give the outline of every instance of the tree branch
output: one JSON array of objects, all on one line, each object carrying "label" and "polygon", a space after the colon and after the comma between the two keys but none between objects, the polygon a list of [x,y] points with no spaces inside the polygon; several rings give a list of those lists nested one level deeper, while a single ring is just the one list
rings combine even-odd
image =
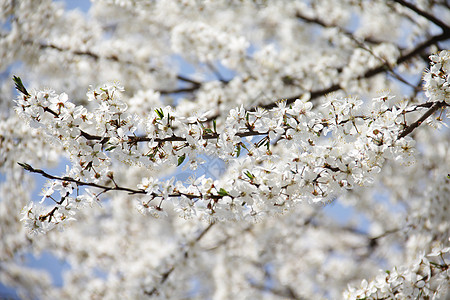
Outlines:
[{"label": "tree branch", "polygon": [[[144,136],[128,136],[128,140],[127,143],[132,144],[139,142],[151,142],[151,141],[159,143],[170,142],[181,141],[179,142],[187,141],[186,138],[173,135],[165,138],[151,138]],[[239,137],[246,137],[253,136],[268,135],[270,132],[261,132],[250,130],[249,131],[241,132],[234,134]],[[102,140],[106,138],[104,137],[89,134],[81,130],[80,130],[82,136],[89,140]],[[217,139],[220,135],[217,133],[208,133],[202,135],[202,139],[208,140],[209,139]]]},{"label": "tree branch", "polygon": [[[70,52],[75,55],[82,56],[87,56],[95,60],[100,60],[101,56],[95,53],[88,50],[84,51],[78,50],[72,50],[61,47],[50,43],[44,42],[40,42],[39,47],[43,49],[47,48],[56,50],[60,52]],[[192,84],[192,86],[190,87],[171,90],[160,90],[159,92],[162,94],[170,94],[195,91],[201,87],[202,83],[179,74],[175,77],[179,80]],[[115,62],[119,62],[127,64],[131,64],[135,65],[135,63],[131,61],[121,61],[118,56],[113,54],[102,58]],[[33,41],[25,41],[26,44],[33,44]],[[148,71],[152,72],[156,71],[156,68],[152,68]]]},{"label": "tree branch", "polygon": [[450,27],[442,21],[425,11],[424,11],[412,4],[403,0],[391,0],[403,6],[408,8],[413,11],[417,14],[425,18],[433,23],[439,27],[445,32],[450,32]]},{"label": "tree branch", "polygon": [[[317,24],[318,25],[325,28],[335,28],[339,30],[342,33],[351,39],[355,41],[357,41],[357,40],[352,32],[346,30],[338,26],[334,25],[327,24],[323,21],[318,18],[312,18],[307,16],[303,14],[299,11],[296,12],[296,17],[307,23]],[[367,42],[373,44],[379,44],[383,42],[384,41],[375,40],[371,38],[364,38],[364,42]]]},{"label": "tree branch", "polygon": [[[160,286],[165,283],[171,274],[175,269],[175,265],[171,267],[167,270],[167,271],[161,274],[161,279],[158,285],[153,288],[152,290],[148,291],[144,291],[144,294],[151,296],[158,293],[158,286]],[[206,234],[212,227],[212,226],[216,223],[212,222],[195,238],[194,243],[198,243]],[[183,256],[186,260],[188,257],[188,250],[190,249],[188,249],[184,251],[184,255]],[[181,265],[179,264],[178,264],[176,265]]]},{"label": "tree branch", "polygon": [[[66,177],[60,177],[52,175],[40,169],[33,168],[30,164],[18,162],[19,165],[27,171],[39,174],[46,178],[53,180],[72,182],[77,184],[79,186],[88,186],[103,189],[105,192],[114,190],[121,191],[125,191],[131,194],[147,194],[144,190],[133,189],[124,187],[117,186],[111,187],[90,182],[86,182],[69,177],[65,176]],[[176,196],[180,196],[179,194]]]},{"label": "tree branch", "polygon": [[[88,186],[101,189],[105,192],[114,191],[122,191],[127,192],[130,194],[138,194],[149,195],[154,198],[158,197],[162,197],[162,195],[154,193],[148,194],[145,190],[128,188],[119,186],[116,184],[112,187],[95,183],[78,180],[67,176],[61,177],[52,175],[40,169],[33,168],[30,164],[18,162],[19,165],[27,171],[39,174],[48,179],[61,181],[72,182],[80,186]],[[191,199],[199,199],[204,197],[202,194],[198,195],[182,193],[174,193],[167,196],[173,198],[178,197],[185,196]],[[209,199],[220,199],[224,196],[220,195],[209,194],[205,196]],[[229,195],[227,196],[233,198],[233,197]]]},{"label": "tree branch", "polygon": [[276,296],[282,297],[284,299],[300,300],[304,299],[304,298],[297,296],[293,290],[290,286],[287,286],[279,288],[266,286],[267,285],[257,283],[249,282],[250,286],[256,289],[260,290],[264,292],[268,292]]},{"label": "tree branch", "polygon": [[184,93],[188,93],[193,92],[199,89],[199,85],[194,85],[190,87],[188,87],[175,89],[169,90],[171,89],[163,90],[158,90],[159,93],[163,95],[171,94]]},{"label": "tree branch", "polygon": [[[397,65],[405,62],[411,59],[425,49],[432,45],[450,38],[450,32],[444,32],[444,33],[430,37],[429,39],[421,43],[407,53],[403,55],[398,58],[396,63]],[[310,100],[313,100],[317,98],[336,91],[342,89],[340,84],[334,84],[326,88],[310,92]],[[357,77],[356,80],[367,79],[388,70],[388,66],[386,64],[382,64],[377,67],[368,70],[362,75]],[[291,104],[297,99],[301,98],[303,93],[285,99],[287,104]],[[281,99],[269,104],[258,106],[267,109],[274,108]],[[253,110],[257,108],[255,107]]]},{"label": "tree branch", "polygon": [[445,101],[439,101],[441,102],[436,102],[423,114],[418,120],[407,127],[399,134],[398,139],[402,138],[409,134],[419,126],[430,116],[440,108],[444,107],[449,105],[444,102]]}]

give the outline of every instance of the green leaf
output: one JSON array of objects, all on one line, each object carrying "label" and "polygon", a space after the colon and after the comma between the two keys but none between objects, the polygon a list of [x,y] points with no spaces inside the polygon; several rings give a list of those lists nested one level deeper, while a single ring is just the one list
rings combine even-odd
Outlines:
[{"label": "green leaf", "polygon": [[227,191],[225,189],[221,188],[220,189],[218,193],[220,196],[228,196],[229,195]]},{"label": "green leaf", "polygon": [[106,147],[105,151],[110,151],[116,148],[118,146],[111,146],[107,148]]},{"label": "green leaf", "polygon": [[217,133],[216,126],[216,120],[213,120],[213,124],[214,132]]},{"label": "green leaf", "polygon": [[158,109],[159,108],[155,109],[155,111],[158,115],[160,119],[163,119],[164,118],[164,114],[162,108]]},{"label": "green leaf", "polygon": [[30,95],[24,86],[20,78],[21,77],[13,76],[13,80],[15,84],[15,87],[18,91],[27,96],[31,96]]},{"label": "green leaf", "polygon": [[255,177],[253,174],[248,171],[247,170],[244,174],[251,180],[253,180]]},{"label": "green leaf", "polygon": [[239,157],[240,155],[241,147],[239,143],[237,146],[237,152],[236,157]]},{"label": "green leaf", "polygon": [[177,166],[180,166],[184,161],[186,157],[186,154],[181,155],[183,156],[178,157],[178,162]]}]

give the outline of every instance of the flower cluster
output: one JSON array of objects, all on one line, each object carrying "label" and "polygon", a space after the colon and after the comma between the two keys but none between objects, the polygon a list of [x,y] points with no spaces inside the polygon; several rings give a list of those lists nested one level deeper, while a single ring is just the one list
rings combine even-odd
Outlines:
[{"label": "flower cluster", "polygon": [[55,228],[63,229],[63,225],[70,221],[74,221],[75,210],[75,199],[72,199],[72,201],[65,205],[59,205],[54,207],[52,211],[48,212],[44,211],[43,207],[36,206],[35,202],[31,202],[26,206],[22,210],[21,215],[21,219],[20,219],[28,230],[30,234],[40,234],[45,233]]},{"label": "flower cluster", "polygon": [[408,267],[399,268],[395,268],[391,271],[386,271],[385,274],[381,274],[372,281],[362,280],[360,288],[349,287],[344,293],[344,298],[353,300],[362,299],[423,299],[425,298],[438,299],[445,294],[448,289],[449,267],[450,267],[449,260],[450,247],[444,248],[437,248],[427,255],[423,255]]},{"label": "flower cluster", "polygon": [[444,50],[436,54],[430,56],[431,64],[430,69],[425,72],[423,77],[424,81],[424,89],[427,96],[430,100],[435,101],[444,101],[448,104],[450,104],[450,50]]},{"label": "flower cluster", "polygon": [[[163,0],[97,0],[78,10],[62,1],[0,0],[0,70],[22,77],[29,90],[15,78],[21,96],[17,99],[8,74],[0,79],[0,284],[17,288],[18,297],[38,299],[206,299],[341,299],[346,288],[348,298],[448,298],[449,197],[450,140],[448,134],[448,50],[433,55],[430,67],[424,58],[450,41],[445,1],[346,1]],[[62,281],[54,271],[53,257],[63,263]],[[28,258],[47,268],[35,271]],[[97,85],[107,82],[121,82],[126,88],[113,84]],[[425,78],[425,92],[419,88]]]},{"label": "flower cluster", "polygon": [[[70,156],[72,167],[68,169],[64,177],[56,180],[66,180],[66,187],[58,204],[68,206],[74,198],[68,197],[81,186],[113,181],[115,187],[98,185],[105,191],[119,189],[110,166],[121,162],[150,169],[156,169],[179,165],[189,158],[191,168],[195,169],[200,161],[198,154],[216,156],[230,163],[230,173],[219,180],[199,179],[188,185],[172,180],[160,183],[154,178],[146,178],[134,189],[126,189],[137,194],[147,194],[139,203],[139,210],[144,213],[150,211],[155,215],[165,214],[162,204],[170,200],[185,217],[194,215],[208,219],[247,219],[255,216],[287,209],[297,201],[326,202],[348,189],[370,184],[387,158],[409,163],[413,161],[414,141],[409,136],[400,136],[407,126],[405,115],[408,110],[406,103],[393,104],[392,97],[387,94],[372,100],[370,107],[365,107],[363,101],[355,97],[331,99],[323,105],[319,111],[314,111],[311,103],[303,100],[297,100],[288,106],[283,100],[275,108],[268,110],[258,108],[254,111],[249,111],[241,107],[231,110],[221,129],[200,117],[186,120],[170,107],[157,108],[145,118],[127,113],[127,105],[119,98],[123,88],[116,85],[104,85],[88,93],[90,109],[72,104],[65,93],[58,95],[51,91],[39,91],[21,96],[17,101],[17,112],[33,126],[42,126],[51,140],[60,143]],[[51,197],[54,189],[48,189],[44,197]],[[43,218],[50,222],[56,218]]]},{"label": "flower cluster", "polygon": [[180,24],[179,26],[175,27],[172,33],[172,46],[175,52],[184,53],[195,53],[196,57],[195,58],[202,62],[212,62],[217,58],[221,59],[224,64],[231,67],[238,65],[240,61],[235,57],[244,57],[249,44],[244,37],[235,36],[231,34],[211,27],[201,22],[191,22],[187,24]]}]

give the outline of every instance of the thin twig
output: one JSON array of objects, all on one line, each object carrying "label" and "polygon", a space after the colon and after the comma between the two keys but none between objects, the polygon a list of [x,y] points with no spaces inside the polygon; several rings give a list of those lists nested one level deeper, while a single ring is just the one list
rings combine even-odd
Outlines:
[{"label": "thin twig", "polygon": [[[147,194],[144,190],[133,189],[124,187],[117,186],[111,187],[95,183],[90,182],[86,182],[69,177],[66,176],[62,177],[52,175],[40,169],[37,169],[28,164],[18,162],[19,165],[27,171],[39,174],[48,179],[61,181],[72,182],[80,186],[88,186],[97,188],[102,189],[105,191],[110,191],[114,190],[119,191],[125,191],[131,194]],[[175,196],[180,196],[179,194]]]},{"label": "thin twig", "polygon": [[[150,194],[144,190],[140,189],[135,189],[124,187],[118,186],[116,182],[114,186],[107,186],[95,183],[78,180],[67,176],[61,177],[52,175],[40,169],[37,169],[26,163],[17,162],[19,165],[27,171],[39,174],[46,178],[54,180],[70,182],[77,184],[77,186],[88,186],[98,188],[103,190],[103,192],[116,191],[122,191],[127,192],[130,194],[142,194],[151,196],[154,198],[159,197],[163,196],[154,192]],[[225,197],[221,195],[210,194],[206,195],[202,195],[188,194],[179,192],[166,195],[169,197],[174,198],[184,196],[190,199],[198,199],[205,198],[213,200],[217,200]],[[230,194],[226,196],[233,198]]]}]

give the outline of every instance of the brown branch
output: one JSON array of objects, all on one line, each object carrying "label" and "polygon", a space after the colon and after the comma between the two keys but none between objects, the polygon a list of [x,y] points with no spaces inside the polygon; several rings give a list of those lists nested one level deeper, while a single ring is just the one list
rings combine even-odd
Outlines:
[{"label": "brown branch", "polygon": [[441,102],[436,102],[421,116],[418,120],[407,127],[399,134],[398,139],[402,138],[409,134],[419,126],[429,117],[435,112],[439,109],[445,106],[449,106],[443,101],[439,101]]},{"label": "brown branch", "polygon": [[450,36],[450,32],[444,32],[444,33],[430,37],[429,39],[423,42],[407,53],[399,58],[398,59],[396,63],[397,65],[405,62],[411,59],[415,56],[419,54],[424,50],[432,45],[433,45],[441,41],[449,40]]},{"label": "brown branch", "polygon": [[[148,194],[145,190],[128,188],[119,186],[115,183],[115,186],[112,187],[90,182],[81,181],[67,176],[61,177],[52,175],[40,169],[33,168],[30,164],[18,162],[19,165],[27,171],[39,174],[48,179],[61,181],[72,182],[80,186],[88,186],[101,189],[105,192],[114,191],[122,191],[127,192],[130,194],[138,194],[149,195],[154,198],[158,197],[162,197],[162,195],[154,193]],[[201,198],[217,200],[222,198],[225,196],[212,194],[204,195],[201,194],[199,195],[182,193],[178,192],[178,193],[169,194],[168,197],[173,198],[178,197],[185,196],[191,199],[201,199]],[[233,198],[230,194],[226,196]]]},{"label": "brown branch", "polygon": [[[146,194],[145,190],[140,190],[123,187],[118,186],[110,187],[90,182],[86,182],[69,177],[66,176],[62,177],[55,176],[48,173],[40,169],[33,168],[30,164],[22,163],[18,162],[19,165],[27,171],[39,174],[46,178],[54,180],[71,182],[75,183],[79,186],[88,186],[103,189],[105,192],[114,190],[121,191],[125,191],[131,194]],[[179,194],[176,196],[180,196]]]},{"label": "brown branch", "polygon": [[[165,138],[151,138],[144,136],[128,136],[128,140],[127,143],[132,144],[139,142],[149,142],[151,141],[159,143],[170,142],[174,142],[178,141],[183,142],[187,141],[186,138],[177,136],[173,135]],[[241,137],[268,135],[268,132],[261,132],[250,130],[249,131],[241,132],[236,133],[236,136]],[[104,140],[109,138],[103,137],[89,134],[85,132],[80,129],[81,133],[81,136],[85,137],[88,140]],[[219,133],[208,133],[202,135],[202,139],[208,140],[209,139],[215,139],[219,138]]]},{"label": "brown branch", "polygon": [[171,94],[184,93],[188,93],[193,92],[199,89],[199,87],[198,85],[194,85],[194,86],[182,88],[175,89],[169,90],[171,89],[165,90],[158,90],[159,93],[163,95]]},{"label": "brown branch", "polygon": [[445,32],[450,32],[450,27],[442,21],[425,11],[421,9],[410,3],[403,0],[391,0],[403,6],[408,8],[413,11],[417,14],[427,19],[439,27]]},{"label": "brown branch", "polygon": [[[407,53],[403,55],[398,58],[396,64],[398,65],[407,61],[411,59],[430,46],[442,41],[446,40],[450,38],[450,32],[444,32],[444,33],[430,37],[429,39],[421,43]],[[326,88],[310,92],[310,100],[313,100],[317,98],[342,89],[341,84],[334,84]],[[367,79],[386,71],[390,69],[386,64],[382,64],[377,67],[367,70],[364,74],[357,77],[356,80]],[[276,107],[278,102],[283,99],[278,100],[269,104],[258,106],[266,109],[270,109]],[[290,104],[301,97],[303,93],[285,99],[287,104]]]},{"label": "brown branch", "polygon": [[196,86],[201,86],[202,84],[202,83],[186,77],[181,75],[177,75],[176,77],[178,80],[188,82]]},{"label": "brown branch", "polygon": [[[323,21],[318,18],[312,18],[307,16],[303,14],[299,11],[297,11],[295,16],[299,19],[300,19],[307,23],[317,24],[318,25],[325,28],[335,28],[345,35],[351,39],[355,41],[357,41],[357,39],[355,38],[353,33],[342,28],[336,25],[327,24]],[[371,38],[364,38],[363,41],[366,42],[373,44],[379,44],[384,42],[382,41],[376,40]]]},{"label": "brown branch", "polygon": [[305,298],[297,296],[294,291],[290,286],[285,286],[278,288],[272,287],[262,284],[251,282],[249,282],[250,286],[254,288],[264,292],[268,292],[276,296],[282,297],[284,299],[300,300]]},{"label": "brown branch", "polygon": [[[65,176],[64,177],[60,177],[49,174],[42,170],[34,168],[29,164],[17,162],[17,163],[27,171],[39,174],[46,178],[61,181],[72,182],[80,186],[89,186],[101,189],[105,192],[112,191],[125,191],[131,194],[147,194],[146,190],[128,188],[119,186],[115,181],[114,183],[114,187],[107,186],[90,182],[86,182]],[[413,111],[420,107],[425,107],[429,109],[415,122],[406,127],[399,135],[397,139],[403,138],[415,130],[419,126],[429,117],[439,109],[446,106],[450,106],[444,100],[439,102],[429,102],[417,105],[413,110],[407,112]],[[201,194],[197,195],[188,194],[177,192],[179,193],[169,194],[168,197],[176,197],[185,196],[191,199],[199,199],[204,198],[217,200],[222,198],[224,196],[220,195],[209,194],[205,196]],[[130,136],[128,143],[135,143],[141,141],[151,141],[152,139],[145,137],[140,137]],[[169,141],[185,141],[186,139],[181,137],[174,136],[164,139],[154,139],[152,140],[160,142]],[[251,131],[235,134],[242,137],[256,135],[267,135],[268,133],[255,132],[250,130]],[[106,139],[99,136],[95,136],[82,132],[82,134],[85,138],[95,140],[101,140]],[[203,135],[204,139],[213,139],[219,136],[217,133],[211,133]],[[328,165],[324,165],[324,169],[329,169],[333,171],[337,171],[340,170]],[[162,196],[155,193],[149,194],[154,198]]]},{"label": "brown branch", "polygon": [[203,230],[195,240],[195,242],[197,242],[201,240],[204,236],[212,227],[215,223],[214,224],[213,222],[209,224],[208,227]]},{"label": "brown branch", "polygon": [[[42,170],[34,168],[30,164],[22,163],[18,162],[19,165],[27,171],[39,174],[46,178],[66,182],[72,182],[77,184],[77,186],[88,186],[98,188],[103,190],[102,193],[110,191],[125,191],[131,194],[146,194],[152,196],[154,198],[163,196],[155,193],[148,194],[145,190],[138,189],[134,189],[123,187],[118,186],[116,182],[113,179],[115,187],[111,187],[94,183],[89,182],[85,182],[69,177],[60,177],[49,174]],[[203,194],[197,195],[182,193],[175,193],[173,194],[169,194],[168,197],[176,197],[185,196],[191,199],[199,199],[203,198]],[[48,217],[49,222],[50,222],[55,213],[59,208],[59,206],[55,206],[51,211],[44,215],[39,216],[40,221],[46,221]],[[206,199],[214,200],[215,202],[225,196],[220,195],[208,194],[205,198]],[[210,223],[210,225],[199,235],[195,241],[199,241],[206,233],[211,227],[214,223]],[[60,201],[57,202],[60,206],[69,194],[69,192],[64,196],[62,197]],[[173,270],[169,269],[164,276],[168,277]],[[232,196],[226,195],[232,198]],[[187,253],[184,254],[187,256]]]},{"label": "brown branch", "polygon": [[[450,31],[445,31],[441,34],[437,35],[431,37],[427,40],[417,45],[417,46],[398,58],[396,62],[396,65],[406,62],[418,55],[424,50],[432,45],[436,44],[441,41],[444,41],[450,38]],[[338,84],[334,84],[328,87],[310,92],[310,101],[314,100],[322,96],[338,91],[343,88]],[[357,77],[355,80],[368,79],[383,72],[389,71],[390,67],[386,62],[377,67],[367,70],[364,74]],[[249,111],[255,111],[257,107],[268,109],[276,107],[278,102],[285,101],[288,105],[291,104],[301,97],[305,92],[286,98],[278,99],[270,104],[260,105],[250,108]],[[302,19],[307,22],[315,23],[325,27],[330,27],[319,19],[306,17],[297,12],[297,17]],[[220,116],[217,114],[208,118],[207,121],[214,120]],[[349,32],[341,29],[343,33],[351,37],[353,35]],[[370,40],[365,41],[375,43],[378,41]],[[353,40],[357,41],[354,37]]]},{"label": "brown branch", "polygon": [[[343,34],[353,41],[360,47],[368,52],[375,57],[388,66],[391,73],[393,77],[397,79],[403,83],[413,88],[415,88],[414,86],[395,72],[391,66],[383,59],[374,54],[372,50],[363,43],[366,42],[373,44],[379,44],[383,41],[378,41],[371,39],[365,39],[362,41],[357,39],[352,32],[346,30],[338,26],[334,25],[328,25],[323,21],[317,18],[311,18],[304,15],[297,11],[296,17],[308,23],[311,23],[319,25],[325,28],[335,28]],[[401,50],[403,49],[398,48]]]},{"label": "brown branch", "polygon": [[[409,134],[419,126],[430,116],[436,111],[440,108],[446,106],[450,106],[444,102],[446,101],[439,102],[428,102],[417,105],[412,109],[404,112],[409,113],[416,110],[419,108],[429,108],[429,110],[418,120],[407,127],[402,131],[398,137],[398,139],[402,138]],[[127,144],[135,144],[139,142],[149,142],[151,141],[159,143],[180,141],[181,142],[187,142],[186,138],[181,137],[173,135],[174,136],[163,138],[151,138],[144,136],[128,136]],[[253,136],[268,135],[268,132],[261,132],[250,130],[248,131],[236,133],[236,136],[243,137]],[[80,130],[82,136],[89,140],[97,140],[106,141],[110,138],[93,135]],[[208,133],[202,135],[202,138],[206,140],[209,139],[217,139],[220,135],[217,133]],[[364,119],[364,116],[356,116],[363,119]],[[340,123],[344,123],[347,121],[343,121]]]},{"label": "brown branch", "polygon": [[[426,107],[430,109],[418,120],[410,125],[402,131],[398,137],[398,139],[404,137],[410,133],[421,124],[438,109],[445,106],[450,106],[444,101],[439,102],[428,102],[421,104],[415,106],[413,110],[405,111],[409,112],[413,111],[420,107]],[[163,138],[151,138],[143,136],[128,136],[127,144],[135,144],[139,142],[149,142],[151,141],[159,143],[178,141],[188,141],[184,138],[173,135],[171,137]],[[102,144],[108,141],[110,137],[103,137],[90,134],[80,129],[81,135],[88,140],[101,140]],[[263,132],[253,131],[250,127],[248,131],[236,133],[236,136],[243,137],[263,135],[268,135],[268,132]],[[220,135],[215,132],[201,135],[203,139],[217,139]],[[56,117],[60,115],[45,106],[44,110],[50,113]],[[20,81],[20,85],[23,85],[19,77],[13,79],[18,82]],[[36,170],[27,165],[30,171],[32,170]],[[117,191],[122,189],[116,185]],[[27,169],[24,164],[19,163],[23,167]],[[107,187],[106,187],[105,191],[112,189]],[[46,173],[41,170],[37,171],[41,172]],[[283,100],[287,102],[289,100]],[[195,198],[194,196],[189,198]],[[20,87],[19,91],[21,91]]]}]

